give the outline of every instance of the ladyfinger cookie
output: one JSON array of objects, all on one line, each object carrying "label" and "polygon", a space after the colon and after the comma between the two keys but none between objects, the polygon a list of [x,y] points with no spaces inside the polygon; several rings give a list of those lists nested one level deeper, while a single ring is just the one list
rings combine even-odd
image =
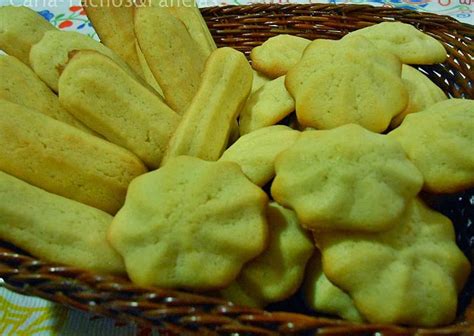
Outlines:
[{"label": "ladyfinger cookie", "polygon": [[33,70],[53,91],[58,92],[58,80],[61,72],[69,58],[69,52],[77,50],[94,50],[109,57],[134,77],[138,77],[122,59],[109,48],[86,35],[75,32],[57,31],[50,31],[45,33],[42,39],[30,49],[30,63]]},{"label": "ladyfinger cookie", "polygon": [[157,7],[164,7],[169,8],[171,14],[183,22],[192,39],[196,42],[200,52],[207,58],[217,47],[207,25],[200,12],[195,0],[149,0],[151,5]]},{"label": "ladyfinger cookie", "polygon": [[205,61],[205,56],[200,52],[197,44],[191,37],[184,24],[171,13],[169,8],[159,7],[138,6],[135,11],[135,31],[139,45],[152,72],[163,91],[165,100],[169,106],[179,114],[182,115],[198,90]]},{"label": "ladyfinger cookie", "polygon": [[85,124],[102,135],[110,141],[129,150],[134,153],[151,168],[158,168],[172,134],[179,124],[181,117],[177,114],[149,90],[127,74],[127,73],[108,57],[94,51],[79,51],[72,56],[59,79],[59,100],[62,105]]},{"label": "ladyfinger cookie", "polygon": [[43,36],[45,32],[57,29],[40,15],[30,8],[13,6],[0,6],[0,50],[4,51],[8,54],[17,58],[26,64],[29,64],[29,55],[32,45],[38,42]]},{"label": "ladyfinger cookie", "polygon": [[232,127],[250,92],[252,85],[252,70],[244,55],[232,48],[219,48],[211,54],[206,64],[201,85],[196,95],[192,101],[181,122],[171,139],[163,161],[164,165],[167,159],[181,155],[195,156],[205,160],[217,160],[225,149]]},{"label": "ladyfinger cookie", "polygon": [[146,168],[136,156],[125,149],[63,123],[36,112],[26,107],[0,99],[0,170],[5,172],[52,193],[92,206],[107,212],[113,214],[121,207],[124,201],[128,185],[133,178],[146,172]]},{"label": "ladyfinger cookie", "polygon": [[34,109],[52,118],[66,123],[91,134],[99,135],[87,127],[62,107],[59,103],[58,97],[51,91],[45,83],[41,81],[37,75],[26,65],[13,56],[0,55],[0,72],[2,75],[0,78],[0,99],[2,99]]},{"label": "ladyfinger cookie", "polygon": [[106,238],[108,229],[112,221],[113,217],[105,212],[69,199],[53,194],[31,185],[12,176],[0,171],[0,239],[10,242],[36,256],[47,261],[60,263],[85,269],[100,273],[125,273],[123,261],[119,254],[109,245]]}]

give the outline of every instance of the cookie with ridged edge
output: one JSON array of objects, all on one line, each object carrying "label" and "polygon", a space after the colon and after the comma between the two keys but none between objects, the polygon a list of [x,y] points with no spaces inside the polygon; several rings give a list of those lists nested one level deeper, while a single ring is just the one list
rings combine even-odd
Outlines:
[{"label": "cookie with ridged edge", "polygon": [[408,103],[405,109],[399,114],[393,118],[390,124],[391,128],[395,128],[401,124],[406,115],[421,111],[440,101],[448,99],[445,93],[425,75],[423,73],[412,67],[404,64],[402,67],[402,72],[401,76],[409,95]]},{"label": "cookie with ridged edge", "polygon": [[280,153],[275,162],[276,175],[271,188],[272,197],[279,203],[295,210],[301,223],[307,228],[317,230],[381,231],[392,228],[402,215],[407,205],[420,191],[423,181],[422,175],[408,159],[400,144],[384,135],[376,134],[354,124],[350,124],[329,131],[303,131],[297,141],[286,150]]},{"label": "cookie with ridged edge", "polygon": [[357,36],[362,36],[373,42],[379,49],[395,54],[404,64],[430,64],[441,63],[445,61],[447,57],[447,53],[442,43],[429,35],[422,32],[410,24],[399,22],[383,22],[381,23],[357,30],[346,35],[343,39],[348,39]]},{"label": "cookie with ridged edge", "polygon": [[226,298],[238,304],[249,304],[253,306],[262,306],[271,302],[281,301],[294,294],[299,287],[303,279],[306,264],[314,249],[314,244],[308,233],[303,230],[294,212],[281,206],[274,201],[268,205],[267,216],[269,228],[269,244],[264,252],[244,266],[238,278],[231,284],[230,288],[222,290],[221,294]]},{"label": "cookie with ridged edge", "polygon": [[395,139],[402,145],[408,156],[422,173],[424,178],[424,190],[437,193],[451,193],[461,191],[474,186],[474,101],[466,99],[449,99],[437,103],[423,111],[408,115],[399,127],[388,134],[389,137]]},{"label": "cookie with ridged edge", "polygon": [[316,250],[307,265],[303,289],[304,298],[307,305],[311,308],[319,312],[340,316],[340,317],[353,322],[363,322],[364,318],[356,308],[352,299],[349,295],[336,286],[327,278],[322,269],[321,256],[320,252]]},{"label": "cookie with ridged edge", "polygon": [[275,174],[275,160],[278,154],[292,145],[301,133],[283,125],[275,125],[273,126],[265,127],[245,135],[241,137],[224,152],[219,161],[228,161],[238,163],[245,175],[254,183],[262,187],[271,180]]},{"label": "cookie with ridged edge", "polygon": [[370,323],[397,324],[430,327],[448,324],[455,318],[457,305],[457,296],[466,281],[470,271],[470,263],[456,244],[453,226],[448,218],[430,209],[416,198],[409,206],[397,225],[390,230],[378,233],[353,233],[340,231],[315,233],[316,242],[322,253],[323,270],[329,280],[349,294],[360,312]]},{"label": "cookie with ridged edge", "polygon": [[350,39],[337,41],[315,40],[307,47],[300,62],[287,73],[285,83],[288,90],[295,100],[296,112],[300,124],[306,127],[313,127],[319,129],[329,129],[351,123],[356,123],[374,132],[382,132],[389,126],[391,119],[405,109],[408,99],[408,95],[401,79],[401,63],[393,54],[378,49],[373,43],[363,37],[354,37]]},{"label": "cookie with ridged edge", "polygon": [[265,214],[268,199],[265,193],[246,178],[237,164],[229,162],[211,162],[188,156],[182,156],[170,159],[164,167],[135,179],[129,187],[125,204],[114,219],[109,231],[109,239],[113,247],[123,256],[129,277],[137,284],[146,286],[151,285],[169,288],[184,288],[198,291],[223,288],[231,283],[237,276],[244,264],[257,256],[264,250],[268,236]]}]

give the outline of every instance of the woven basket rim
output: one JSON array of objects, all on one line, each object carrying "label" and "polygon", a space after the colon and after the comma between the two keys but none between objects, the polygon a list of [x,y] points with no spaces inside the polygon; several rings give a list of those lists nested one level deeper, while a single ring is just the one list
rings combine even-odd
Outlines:
[{"label": "woven basket rim", "polygon": [[[141,325],[153,325],[172,334],[229,334],[235,332],[258,335],[284,334],[314,331],[327,335],[362,334],[382,332],[386,335],[442,334],[447,335],[461,334],[474,335],[474,302],[466,310],[463,320],[452,325],[438,328],[410,328],[391,325],[357,324],[333,318],[311,316],[288,312],[268,312],[263,310],[233,305],[222,299],[173,290],[140,287],[132,284],[125,278],[96,274],[76,268],[40,260],[5,242],[0,242],[0,276],[6,288],[24,294],[38,296],[74,308],[125,321],[133,321]],[[462,23],[451,17],[430,13],[422,13],[400,8],[388,8],[351,4],[256,4],[241,6],[230,5],[201,8],[202,12],[218,45],[233,45],[247,53],[254,45],[273,35],[278,34],[281,30],[270,28],[264,32],[246,33],[247,26],[262,25],[271,12],[283,14],[274,20],[287,20],[297,13],[308,19],[295,22],[294,27],[315,25],[316,16],[303,16],[310,12],[347,19],[339,29],[346,32],[351,23],[351,13],[363,13],[357,23],[359,28],[374,22],[364,15],[381,14],[383,19],[401,15],[402,19],[420,25],[421,23],[449,31],[456,35],[465,35],[466,41],[471,41],[467,48],[473,54],[474,25]],[[457,92],[468,92],[468,97],[474,98],[474,73],[464,73],[466,82],[459,90],[453,88],[452,96],[458,96]],[[219,20],[228,17],[230,21],[240,19],[238,28]],[[309,27],[307,32],[303,29],[296,34],[311,34]],[[291,28],[285,27],[291,33],[296,32]]]}]

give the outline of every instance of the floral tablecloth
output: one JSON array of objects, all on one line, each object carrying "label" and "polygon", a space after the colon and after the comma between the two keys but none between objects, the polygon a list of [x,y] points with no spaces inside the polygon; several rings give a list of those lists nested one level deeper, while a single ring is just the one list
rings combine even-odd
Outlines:
[{"label": "floral tablecloth", "polygon": [[[0,286],[0,335],[4,336],[11,335],[27,336],[48,335],[86,335],[90,336],[103,335],[112,335],[116,336],[129,335],[146,336],[159,334],[155,330],[139,328],[133,325],[120,324],[112,320],[95,316],[66,308],[38,298],[24,296],[11,292]],[[249,0],[197,0],[200,7],[231,4],[240,5],[255,3],[304,3],[365,4],[380,6],[402,8],[451,16],[462,22],[474,24],[474,0],[325,0]],[[78,31],[96,38],[95,34],[78,0],[0,0],[0,6],[7,5],[23,5],[31,7],[37,11],[47,20],[61,29]]]}]

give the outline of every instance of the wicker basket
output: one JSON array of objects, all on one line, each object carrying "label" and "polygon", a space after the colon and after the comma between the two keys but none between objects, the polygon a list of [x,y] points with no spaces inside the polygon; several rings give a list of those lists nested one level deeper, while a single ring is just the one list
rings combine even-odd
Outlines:
[{"label": "wicker basket", "polygon": [[[7,288],[25,294],[38,296],[71,307],[125,321],[134,321],[141,325],[156,326],[166,335],[272,335],[276,334],[361,335],[426,335],[474,335],[474,305],[471,301],[474,293],[474,278],[473,273],[460,298],[458,320],[453,325],[435,329],[419,329],[385,325],[360,325],[326,317],[316,317],[311,312],[303,310],[297,296],[285,303],[274,307],[272,312],[236,306],[219,299],[175,291],[138,287],[130,283],[128,279],[98,275],[75,268],[43,262],[6,243],[0,243],[0,276]],[[404,10],[353,5],[257,5],[238,7],[227,6],[202,9],[203,14],[219,46],[231,46],[247,53],[253,48],[272,36],[283,33],[297,35],[311,39],[320,38],[337,39],[351,31],[383,21],[396,20],[412,24],[443,42],[450,56],[444,64],[419,67],[451,97],[474,98],[473,44],[474,27],[460,23],[452,18]],[[474,189],[461,194],[438,197],[426,195],[425,199],[435,208],[443,212],[453,220],[456,228],[458,243],[473,263],[474,257]],[[275,309],[284,311],[275,313]]]}]

